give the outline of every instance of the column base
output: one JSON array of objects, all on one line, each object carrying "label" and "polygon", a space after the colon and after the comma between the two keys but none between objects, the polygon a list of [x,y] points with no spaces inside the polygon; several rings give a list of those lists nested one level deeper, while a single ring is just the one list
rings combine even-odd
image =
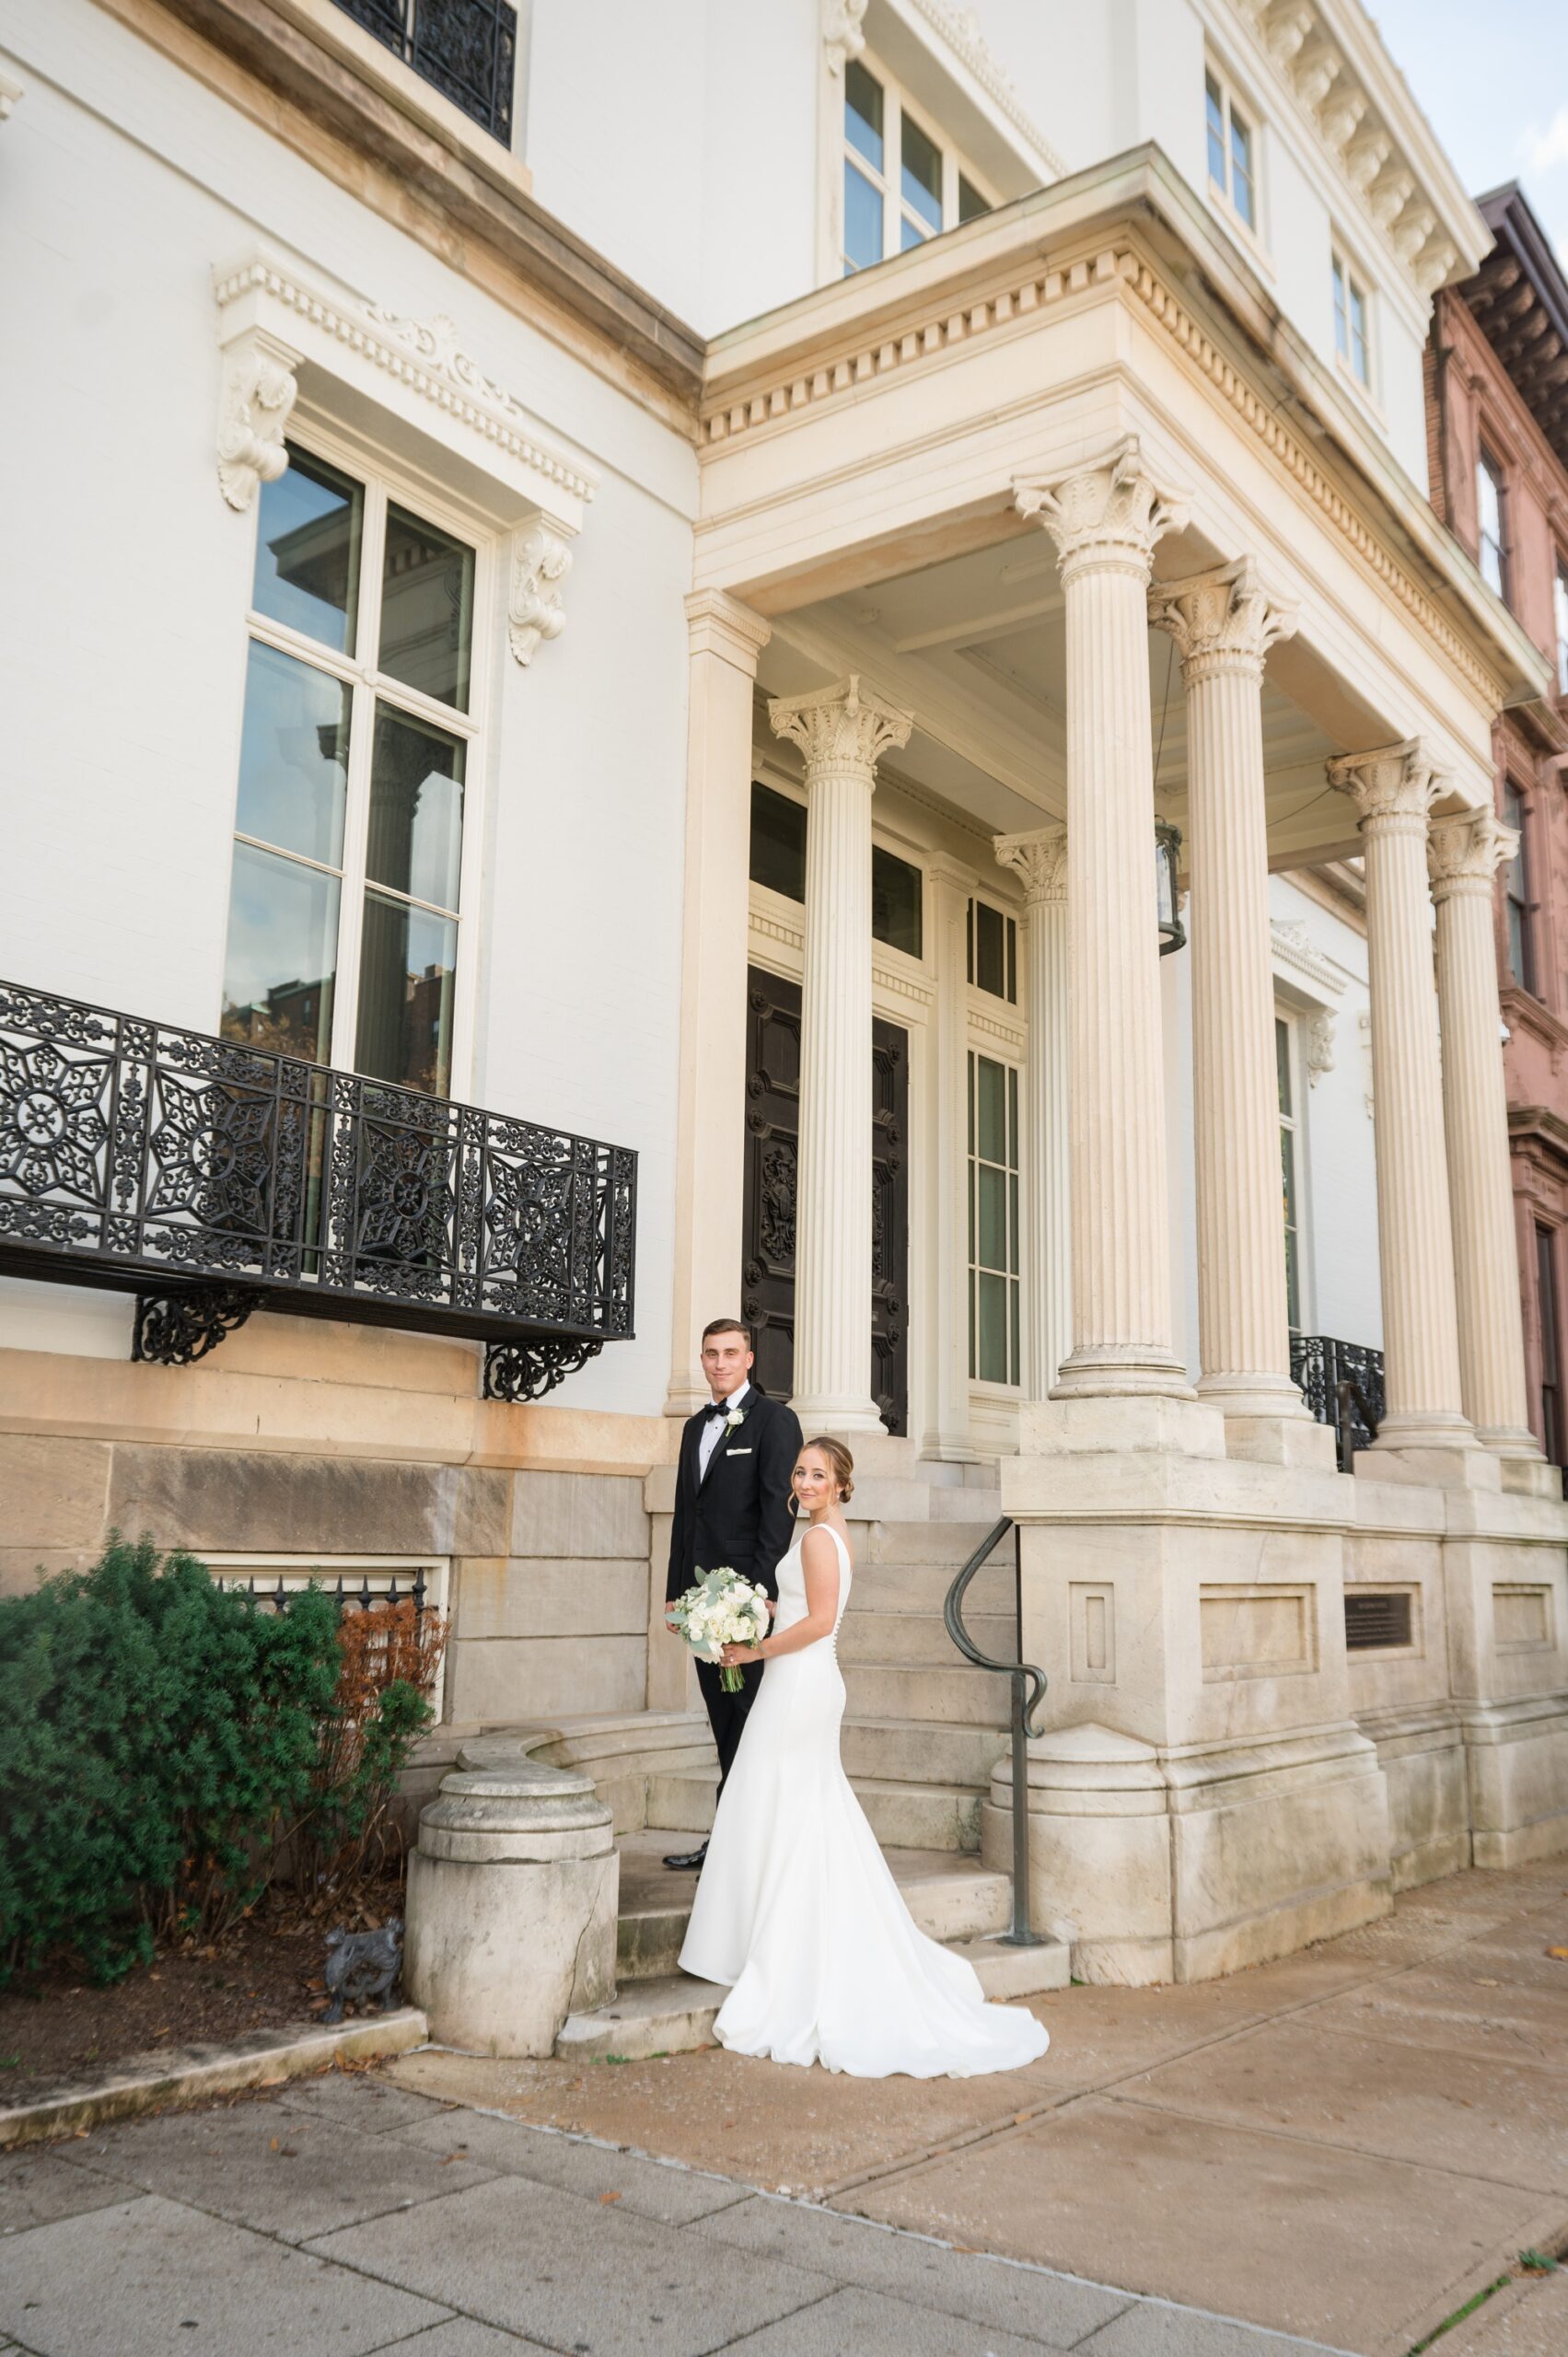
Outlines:
[{"label": "column base", "polygon": [[1056,1392],[1047,1400],[1020,1403],[1019,1457],[1107,1456],[1145,1452],[1216,1458],[1225,1456],[1225,1426],[1220,1414],[1188,1390],[1183,1394],[1138,1393],[1075,1397]]},{"label": "column base", "polygon": [[[1032,1903],[1036,1924],[1072,1945],[1074,1976],[1085,1981],[1133,1986],[1212,1979],[1340,1933],[1386,1914],[1391,1906],[1387,1793],[1373,1745],[1347,1723],[1280,1738],[1179,1749],[1159,1747],[1092,1723],[1052,1732],[1029,1746],[1028,1773]],[[1001,1868],[1011,1857],[1011,1756],[997,1765],[982,1816],[981,1857]]]},{"label": "column base", "polygon": [[814,1433],[847,1437],[861,1434],[887,1437],[887,1430],[874,1402],[826,1396],[795,1395],[790,1402],[807,1439]]},{"label": "column base", "polygon": [[1504,1492],[1556,1502],[1562,1501],[1563,1489],[1562,1469],[1540,1456],[1530,1457],[1504,1455],[1497,1459]]},{"label": "column base", "polygon": [[1085,1398],[1118,1398],[1144,1395],[1169,1397],[1190,1401],[1195,1395],[1184,1370],[1169,1353],[1134,1344],[1131,1346],[1091,1346],[1074,1350],[1062,1365],[1049,1397],[1053,1400]]},{"label": "column base", "polygon": [[1352,1470],[1366,1480],[1413,1483],[1444,1490],[1501,1491],[1501,1460],[1479,1445],[1473,1429],[1460,1419],[1411,1417],[1385,1421],[1369,1448],[1354,1452]]},{"label": "column base", "polygon": [[700,1388],[672,1383],[668,1392],[661,1412],[666,1417],[683,1421],[711,1404],[712,1395],[710,1387],[704,1383]]}]

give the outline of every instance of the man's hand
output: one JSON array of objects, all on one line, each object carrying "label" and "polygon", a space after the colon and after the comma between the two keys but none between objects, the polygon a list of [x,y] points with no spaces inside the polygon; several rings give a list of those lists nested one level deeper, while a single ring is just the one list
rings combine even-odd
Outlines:
[{"label": "man's hand", "polygon": [[673,1617],[674,1606],[667,1604],[664,1619],[666,1627],[672,1633],[678,1633]]},{"label": "man's hand", "polygon": [[775,1616],[779,1608],[777,1599],[770,1597],[766,1601],[766,1608],[770,1618]]}]

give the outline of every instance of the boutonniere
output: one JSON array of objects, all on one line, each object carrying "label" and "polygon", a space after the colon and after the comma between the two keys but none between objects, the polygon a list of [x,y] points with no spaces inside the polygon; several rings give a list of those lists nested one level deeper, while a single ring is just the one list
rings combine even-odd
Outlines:
[{"label": "boutonniere", "polygon": [[726,1435],[740,1428],[746,1420],[746,1411],[739,1406],[730,1410],[726,1419],[724,1430]]}]

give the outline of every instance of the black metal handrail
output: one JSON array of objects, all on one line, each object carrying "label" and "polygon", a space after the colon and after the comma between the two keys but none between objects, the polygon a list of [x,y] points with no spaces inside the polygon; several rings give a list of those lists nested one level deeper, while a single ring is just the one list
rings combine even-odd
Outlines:
[{"label": "black metal handrail", "polygon": [[1383,1353],[1369,1346],[1348,1343],[1332,1337],[1295,1334],[1291,1337],[1291,1372],[1312,1415],[1335,1430],[1337,1459],[1341,1471],[1351,1472],[1355,1451],[1371,1446],[1386,1412]]},{"label": "black metal handrail", "polygon": [[537,1397],[604,1345],[633,1333],[636,1157],[633,1152],[282,1054],[0,982],[0,1266],[6,1272],[137,1293],[134,1355],[188,1364],[259,1306],[482,1340],[489,1345],[485,1388],[494,1397]]},{"label": "black metal handrail", "polygon": [[[945,1601],[944,1617],[948,1635],[961,1654],[977,1667],[1009,1677],[1012,1688],[1013,1922],[1009,1932],[1001,1935],[1007,1944],[1024,1945],[1041,1944],[1030,1922],[1028,1814],[1027,1740],[1041,1732],[1033,1720],[1048,1687],[1044,1673],[1022,1660],[1021,1534],[1011,1517],[1002,1516],[952,1581]],[[982,1653],[970,1637],[962,1619],[962,1602],[971,1582],[1010,1530],[1015,1540],[1015,1597],[1019,1660],[1002,1663]]]}]

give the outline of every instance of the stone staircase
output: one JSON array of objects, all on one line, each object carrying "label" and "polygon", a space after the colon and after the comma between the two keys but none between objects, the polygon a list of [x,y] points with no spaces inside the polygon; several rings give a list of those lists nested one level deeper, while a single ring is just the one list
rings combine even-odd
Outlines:
[{"label": "stone staircase", "polygon": [[[843,1764],[919,1927],[973,1962],[989,1997],[1024,1996],[1068,1983],[1070,1951],[1057,1940],[1016,1949],[997,1939],[1012,1920],[1011,1877],[980,1865],[981,1812],[993,1765],[1009,1745],[1010,1681],[964,1663],[947,1634],[942,1609],[953,1578],[997,1517],[995,1492],[970,1486],[929,1492],[926,1519],[880,1519],[851,1525],[856,1562],[853,1597],[837,1642],[848,1698],[842,1734]],[[724,1991],[678,1972],[694,1879],[664,1868],[661,1856],[712,1825],[717,1768],[688,1758],[649,1771],[643,1826],[621,1834],[617,2000],[595,2014],[569,2017],[556,2047],[563,2058],[645,2057],[708,2043]],[[981,1649],[1007,1659],[1016,1642],[1011,1555],[1004,1548],[970,1586],[965,1620]]]}]

